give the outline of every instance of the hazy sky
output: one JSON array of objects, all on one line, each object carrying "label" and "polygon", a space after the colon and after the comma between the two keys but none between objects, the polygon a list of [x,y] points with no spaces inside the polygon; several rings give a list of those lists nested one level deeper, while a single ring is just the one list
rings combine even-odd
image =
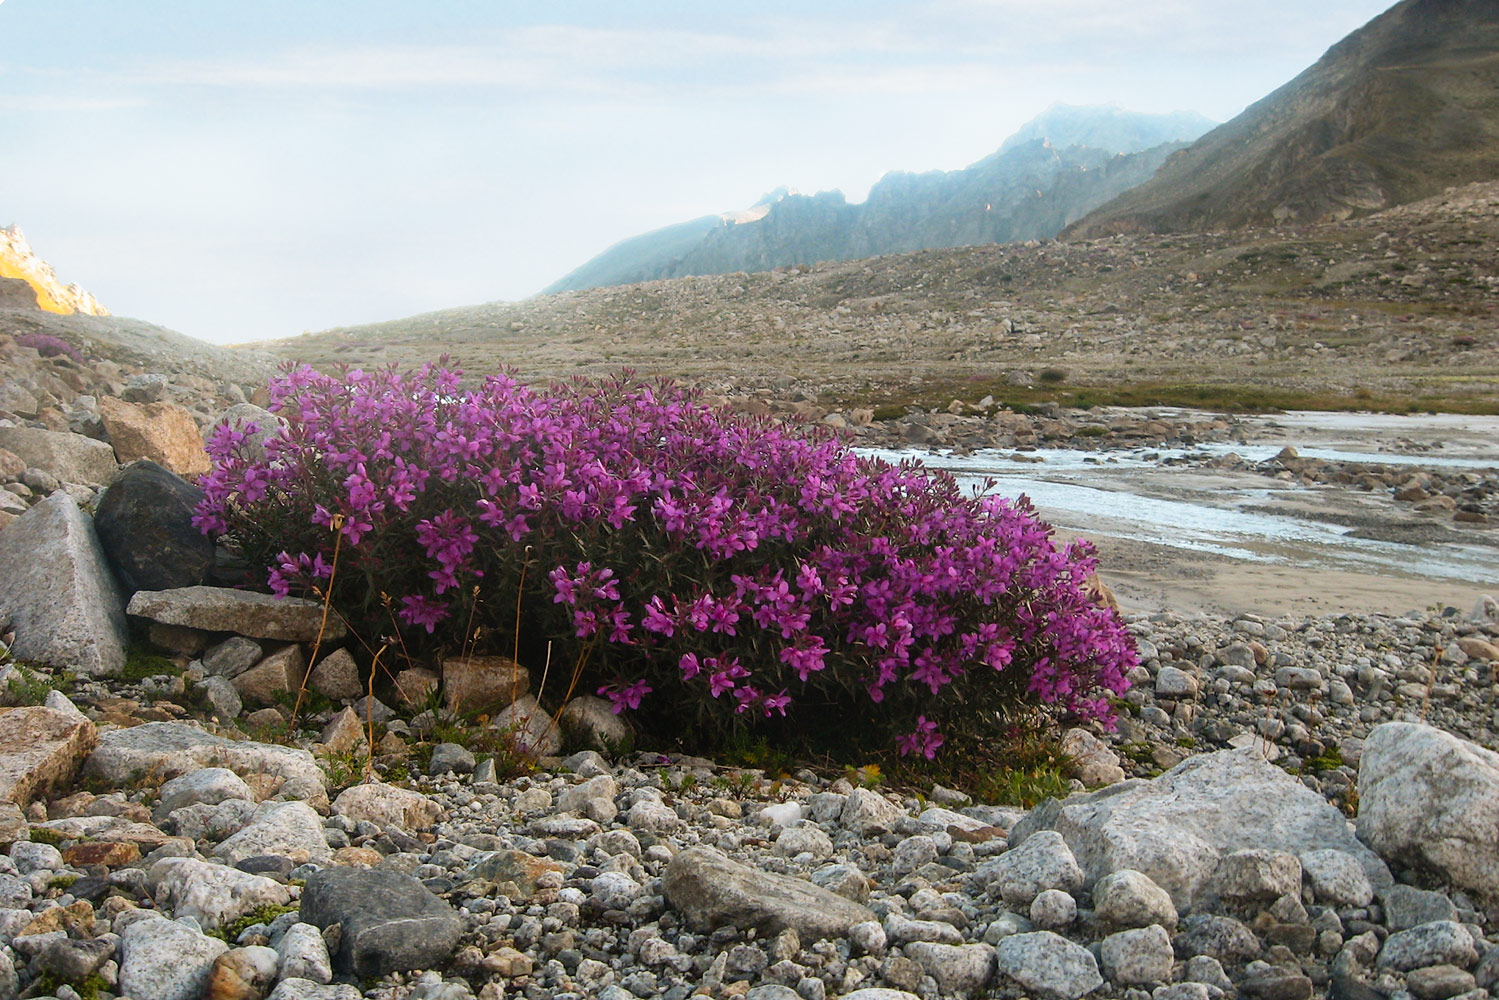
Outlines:
[{"label": "hazy sky", "polygon": [[1052,103],[1110,103],[1154,113],[1188,108],[1225,121],[1315,61],[1333,43],[1389,6],[1386,0],[757,0],[507,2],[491,0],[0,0],[0,224],[19,222],[37,252],[115,311],[219,342],[245,341],[531,294],[617,240],[670,223],[748,205],[780,183],[806,191],[836,188],[858,201],[886,170],[958,169],[991,152],[1017,127]]}]

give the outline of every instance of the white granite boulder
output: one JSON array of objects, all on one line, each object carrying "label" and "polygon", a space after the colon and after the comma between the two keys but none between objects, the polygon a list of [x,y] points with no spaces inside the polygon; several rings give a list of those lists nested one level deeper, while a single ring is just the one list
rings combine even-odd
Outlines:
[{"label": "white granite boulder", "polygon": [[1422,723],[1391,722],[1375,727],[1366,739],[1359,769],[1359,812],[1357,824],[1358,838],[1389,861],[1434,871],[1453,884],[1475,891],[1489,899],[1499,899],[1499,754]]},{"label": "white granite boulder", "polygon": [[289,903],[293,895],[289,887],[272,879],[226,866],[187,858],[166,858],[155,863],[148,871],[147,883],[158,906],[175,917],[190,916],[196,918],[204,929],[213,930],[263,907]]},{"label": "white granite boulder", "polygon": [[1011,833],[1012,851],[1041,830],[1054,829],[1062,835],[1085,874],[1084,888],[1111,872],[1128,869],[1144,873],[1169,894],[1179,913],[1189,912],[1199,893],[1207,892],[1222,855],[1250,848],[1297,854],[1312,847],[1339,849],[1357,858],[1376,889],[1393,883],[1385,863],[1351,834],[1346,818],[1322,797],[1250,749],[1221,751],[1193,756],[1156,779],[1126,781],[1096,792],[1047,803],[1033,810]]}]

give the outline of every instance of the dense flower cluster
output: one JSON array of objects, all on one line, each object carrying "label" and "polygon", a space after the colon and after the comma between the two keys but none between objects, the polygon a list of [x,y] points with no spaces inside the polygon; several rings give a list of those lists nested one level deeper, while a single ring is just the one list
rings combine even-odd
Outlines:
[{"label": "dense flower cluster", "polygon": [[340,562],[331,585],[335,605],[351,623],[389,630],[391,614],[416,638],[456,647],[471,639],[470,622],[501,649],[509,649],[517,600],[524,604],[523,632],[576,650],[586,685],[651,725],[717,730],[783,716],[800,704],[823,720],[844,721],[908,754],[934,757],[948,732],[981,729],[997,710],[1029,699],[1104,720],[1137,656],[1117,614],[1097,606],[1085,592],[1093,561],[1085,543],[1058,549],[1025,501],[966,496],[949,476],[860,457],[837,439],[800,437],[775,424],[713,410],[679,387],[625,377],[535,389],[500,375],[464,389],[457,374],[429,367],[415,373],[350,371],[336,378],[303,367],[274,382],[271,406],[289,423],[257,462],[243,446],[252,428],[218,428],[198,523],[268,566],[270,588],[281,595],[328,587],[337,526]]},{"label": "dense flower cluster", "polygon": [[43,357],[65,356],[82,365],[84,358],[80,351],[70,343],[54,335],[41,333],[23,333],[13,338],[18,345],[34,349]]}]

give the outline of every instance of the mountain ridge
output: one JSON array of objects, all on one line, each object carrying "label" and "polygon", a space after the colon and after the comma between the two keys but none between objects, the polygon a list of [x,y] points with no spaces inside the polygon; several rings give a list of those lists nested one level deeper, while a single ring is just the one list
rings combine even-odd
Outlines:
[{"label": "mountain ridge", "polygon": [[[887,172],[862,203],[851,204],[836,190],[803,195],[781,189],[771,192],[768,210],[758,217],[732,213],[704,216],[620,241],[546,288],[548,293],[694,275],[754,271],[924,249],[1048,238],[1115,194],[1149,178],[1170,153],[1211,125],[1209,120],[1189,112],[1153,116],[1109,106],[1097,108],[1054,105],[991,154],[958,171]],[[1092,136],[1106,147],[1080,145],[1071,139]],[[1048,141],[1047,132],[1056,132],[1059,141]]]},{"label": "mountain ridge", "polygon": [[1092,238],[1132,232],[1175,232],[1305,223],[1344,219],[1439,194],[1448,187],[1499,178],[1499,5],[1489,0],[1404,0],[1332,46],[1323,57],[1292,80],[1170,158],[1153,179],[1121,195],[1063,231],[1062,238]]},{"label": "mountain ridge", "polygon": [[[106,317],[110,312],[89,293],[76,284],[63,284],[50,264],[36,255],[17,224],[0,229],[0,283],[6,286],[0,290],[0,300],[7,304],[27,306],[62,315],[77,313]],[[15,282],[24,282],[31,293],[33,301],[27,301],[26,294]]]}]

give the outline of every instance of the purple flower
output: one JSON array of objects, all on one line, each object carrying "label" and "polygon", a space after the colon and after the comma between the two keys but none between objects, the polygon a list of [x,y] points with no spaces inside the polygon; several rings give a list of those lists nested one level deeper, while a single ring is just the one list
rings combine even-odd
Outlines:
[{"label": "purple flower", "polygon": [[633,710],[638,709],[644,696],[655,690],[643,679],[627,685],[618,680],[611,684],[599,687],[596,693],[608,698],[612,703],[612,712],[617,715],[628,709]]},{"label": "purple flower", "polygon": [[937,723],[929,720],[923,715],[918,717],[916,731],[897,738],[897,748],[901,755],[906,756],[918,754],[929,760],[934,759],[938,750],[946,740],[938,731]]}]

